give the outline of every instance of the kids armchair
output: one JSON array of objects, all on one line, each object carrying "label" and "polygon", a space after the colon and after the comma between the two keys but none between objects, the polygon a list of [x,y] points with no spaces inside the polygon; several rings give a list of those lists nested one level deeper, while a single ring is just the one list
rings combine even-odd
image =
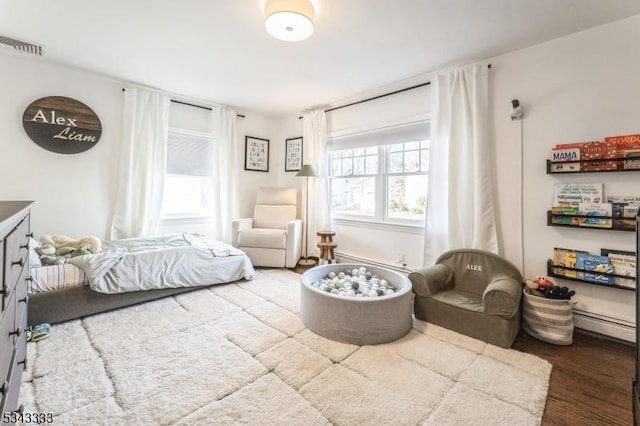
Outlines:
[{"label": "kids armchair", "polygon": [[415,317],[503,348],[509,348],[517,336],[520,325],[520,303],[522,292],[523,277],[517,268],[510,262],[492,253],[473,249],[460,249],[447,252],[439,257],[435,265],[417,270],[409,275],[415,295],[414,302],[414,311]]},{"label": "kids armchair", "polygon": [[302,240],[302,220],[296,219],[297,213],[297,188],[265,188],[259,189],[254,210],[253,218],[244,218],[233,221],[232,230],[233,245],[244,251],[251,260],[254,266],[279,267],[295,268],[301,254]]}]

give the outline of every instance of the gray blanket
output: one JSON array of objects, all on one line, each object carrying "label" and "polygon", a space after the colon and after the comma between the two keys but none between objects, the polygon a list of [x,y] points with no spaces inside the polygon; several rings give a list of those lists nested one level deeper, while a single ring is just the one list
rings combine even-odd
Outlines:
[{"label": "gray blanket", "polygon": [[79,256],[68,261],[82,269],[86,275],[92,290],[103,293],[118,293],[143,290],[210,285],[235,281],[241,279],[253,279],[255,274],[252,264],[245,253],[225,243],[194,234],[172,234],[160,236],[107,241],[103,242],[103,252],[95,255]]}]

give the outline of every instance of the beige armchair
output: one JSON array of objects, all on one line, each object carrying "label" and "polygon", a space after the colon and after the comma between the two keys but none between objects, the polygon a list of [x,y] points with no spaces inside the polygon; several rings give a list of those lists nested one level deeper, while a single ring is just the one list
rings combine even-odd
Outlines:
[{"label": "beige armchair", "polygon": [[279,267],[295,268],[301,254],[302,240],[302,220],[296,219],[297,213],[297,188],[259,188],[253,218],[244,218],[233,221],[232,230],[233,245],[244,251],[251,260],[254,266]]},{"label": "beige armchair", "polygon": [[414,304],[415,317],[506,349],[512,345],[519,331],[521,314],[520,307],[523,279],[518,269],[510,262],[492,253],[473,249],[461,249],[447,252],[440,256],[435,265],[418,270],[409,275],[415,295]]}]

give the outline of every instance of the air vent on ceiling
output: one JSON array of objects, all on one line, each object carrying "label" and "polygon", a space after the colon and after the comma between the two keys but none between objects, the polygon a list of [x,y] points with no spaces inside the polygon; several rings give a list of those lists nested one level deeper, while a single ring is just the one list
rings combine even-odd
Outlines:
[{"label": "air vent on ceiling", "polygon": [[0,35],[0,43],[13,48],[21,52],[33,54],[39,56],[43,56],[43,48],[42,46]]}]

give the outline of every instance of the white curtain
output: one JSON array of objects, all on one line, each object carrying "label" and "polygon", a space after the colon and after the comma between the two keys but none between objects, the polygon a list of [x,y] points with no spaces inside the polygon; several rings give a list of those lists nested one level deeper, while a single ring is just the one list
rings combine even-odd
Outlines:
[{"label": "white curtain", "polygon": [[[308,223],[304,225],[308,227],[309,244],[303,240],[303,247],[308,247],[308,256],[319,256],[319,251],[315,243],[317,231],[330,229],[328,190],[329,181],[328,176],[327,149],[326,115],[323,109],[310,110],[303,113],[303,153],[304,163],[312,165],[318,177],[307,178],[309,191]],[[303,205],[301,211],[303,216],[307,206],[304,205],[305,197],[303,193],[302,201]]]},{"label": "white curtain", "polygon": [[125,95],[123,121],[123,128],[118,191],[113,220],[110,231],[110,239],[117,239],[152,235],[156,232],[161,210],[166,159],[166,153],[170,98],[165,95],[136,88],[126,88]]},{"label": "white curtain", "polygon": [[220,107],[212,107],[212,132],[214,144],[214,165],[212,177],[214,208],[213,216],[214,220],[214,237],[231,244],[232,238],[231,225],[233,220],[237,219],[239,215],[239,173],[238,150],[236,140],[236,115],[235,111]]},{"label": "white curtain", "polygon": [[439,256],[446,251],[458,248],[474,248],[498,253],[498,247],[494,211],[494,203],[492,190],[494,177],[492,170],[493,157],[488,125],[488,65],[474,65],[438,76],[432,80],[432,94],[431,151],[425,235],[425,265],[432,265]]}]

